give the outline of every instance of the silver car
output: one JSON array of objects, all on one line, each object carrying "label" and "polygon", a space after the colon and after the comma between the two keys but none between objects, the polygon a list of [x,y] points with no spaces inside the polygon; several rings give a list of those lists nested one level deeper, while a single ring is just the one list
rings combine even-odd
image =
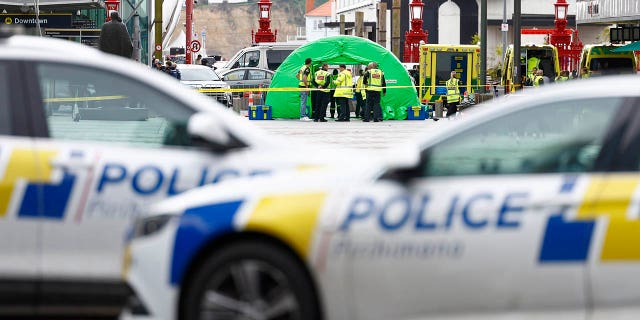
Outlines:
[{"label": "silver car", "polygon": [[180,82],[195,89],[202,90],[205,95],[215,98],[219,102],[229,107],[232,101],[230,92],[207,92],[206,89],[228,89],[231,87],[225,82],[210,68],[206,66],[200,65],[178,64],[177,67],[181,74]]},{"label": "silver car", "polygon": [[[220,73],[221,78],[233,89],[258,88],[268,88],[273,77],[274,71],[266,69],[250,67],[240,68],[224,71]],[[233,96],[242,96],[242,92],[233,93]]]}]

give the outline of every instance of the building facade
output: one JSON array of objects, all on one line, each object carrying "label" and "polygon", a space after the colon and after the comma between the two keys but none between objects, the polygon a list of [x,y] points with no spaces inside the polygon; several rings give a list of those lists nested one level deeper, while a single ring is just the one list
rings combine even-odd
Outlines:
[{"label": "building facade", "polygon": [[[423,25],[428,34],[428,43],[459,44],[468,44],[472,43],[474,36],[480,33],[480,0],[423,0],[424,7],[423,14]],[[501,63],[502,45],[502,33],[501,29],[505,2],[507,23],[510,29],[508,33],[507,43],[513,43],[513,36],[512,32],[513,0],[487,0],[487,38],[488,68]],[[557,0],[543,0],[529,1],[521,0],[521,7],[522,11],[521,22],[522,28],[553,29],[554,25],[555,9],[554,4]],[[344,14],[346,21],[353,22],[356,11],[364,11],[365,21],[377,21],[377,11],[378,3],[385,2],[390,13],[394,0],[336,0],[336,16]],[[602,31],[604,26],[588,23],[580,26],[579,31],[580,37],[584,43],[593,43],[598,41],[597,37]],[[404,33],[409,30],[409,6],[410,0],[402,0],[401,5],[400,21],[401,36],[404,41]],[[569,6],[568,18],[569,22],[569,28],[576,28],[576,0],[568,0]],[[521,43],[541,43],[545,41],[544,36],[537,37],[524,35]],[[391,33],[391,15],[387,14],[387,43],[389,48]],[[636,0],[609,0],[624,2],[640,2]],[[602,2],[607,0],[590,0]],[[400,55],[402,56],[402,45]]]},{"label": "building facade", "polygon": [[637,25],[640,20],[640,1],[636,0],[577,0],[576,4],[577,10],[577,23],[581,25],[583,24],[596,23],[603,23],[607,24],[614,23],[630,23]]},{"label": "building facade", "polygon": [[305,14],[305,37],[307,41],[313,41],[327,37],[339,35],[339,27],[330,27],[331,23],[335,21],[335,11],[336,3],[334,0],[330,0],[322,5],[310,11]]}]

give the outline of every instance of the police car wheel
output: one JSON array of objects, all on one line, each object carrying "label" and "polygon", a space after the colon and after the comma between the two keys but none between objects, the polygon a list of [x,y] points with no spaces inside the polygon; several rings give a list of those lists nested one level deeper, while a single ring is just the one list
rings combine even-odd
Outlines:
[{"label": "police car wheel", "polygon": [[300,263],[289,253],[274,245],[258,242],[240,242],[225,247],[204,261],[189,282],[185,294],[182,307],[182,319],[298,319],[312,320],[321,318],[312,283]]}]

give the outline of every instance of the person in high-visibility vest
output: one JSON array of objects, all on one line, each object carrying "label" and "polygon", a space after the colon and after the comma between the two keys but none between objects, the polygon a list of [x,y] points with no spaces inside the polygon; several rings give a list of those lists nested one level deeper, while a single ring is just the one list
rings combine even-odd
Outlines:
[{"label": "person in high-visibility vest", "polygon": [[558,76],[556,79],[556,82],[564,82],[569,80],[569,71],[567,70],[563,70]]},{"label": "person in high-visibility vest", "polygon": [[528,75],[527,73],[527,82],[526,82],[528,86],[533,86],[533,83],[535,78],[537,74],[538,69],[535,66]]},{"label": "person in high-visibility vest", "polygon": [[539,69],[540,67],[539,65],[541,60],[537,57],[533,56],[527,60],[527,70],[530,75],[531,73],[536,76],[536,74],[533,69]]},{"label": "person in high-visibility vest", "polygon": [[311,68],[312,58],[306,58],[304,66],[301,66],[296,76],[299,81],[300,95],[300,121],[310,121],[309,116],[307,109],[307,101],[309,94],[309,88],[311,84]]},{"label": "person in high-visibility vest", "polygon": [[458,109],[458,105],[460,101],[460,92],[459,88],[460,80],[456,76],[456,71],[452,71],[450,75],[450,79],[446,81],[447,96],[447,109],[446,118],[456,114]]},{"label": "person in high-visibility vest", "polygon": [[331,75],[328,71],[328,63],[323,63],[320,70],[316,71],[313,82],[315,83],[318,90],[315,94],[315,100],[312,101],[312,113],[314,122],[328,122],[325,118],[326,114],[327,105],[329,102],[330,97],[329,96],[330,92],[329,87]]},{"label": "person in high-visibility vest", "polygon": [[587,67],[583,67],[581,70],[580,78],[583,79],[587,79],[591,76],[590,75],[589,71]]},{"label": "person in high-visibility vest", "polygon": [[538,87],[545,84],[543,73],[543,70],[538,70],[533,82],[534,87]]},{"label": "person in high-visibility vest", "polygon": [[350,71],[346,69],[346,64],[339,64],[339,72],[338,76],[334,82],[336,85],[334,96],[338,105],[338,118],[336,121],[342,122],[346,122],[350,121],[349,116],[350,112],[349,109],[348,100],[353,97],[352,76]]},{"label": "person in high-visibility vest", "polygon": [[330,80],[329,88],[330,90],[329,99],[330,97],[330,105],[329,109],[330,113],[330,118],[334,118],[335,117],[336,105],[335,92],[336,86],[334,82],[337,78],[338,74],[338,69],[333,69]]},{"label": "person in high-visibility vest", "polygon": [[364,78],[364,70],[359,70],[359,76],[356,82],[355,91],[355,95],[357,103],[356,104],[356,118],[361,117],[363,118],[366,100],[366,92],[365,87],[363,82]]},{"label": "person in high-visibility vest", "polygon": [[380,103],[381,95],[386,95],[386,81],[384,77],[384,72],[378,68],[378,64],[375,62],[371,62],[368,67],[368,69],[364,76],[363,84],[366,86],[366,96],[367,98],[364,113],[364,117],[363,121],[367,122],[371,120],[371,112],[373,112],[373,121],[378,122],[383,121],[382,111]]}]

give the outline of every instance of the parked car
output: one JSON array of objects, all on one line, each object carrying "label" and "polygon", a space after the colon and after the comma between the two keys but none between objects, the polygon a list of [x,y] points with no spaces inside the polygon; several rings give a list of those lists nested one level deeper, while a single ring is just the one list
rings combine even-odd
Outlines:
[{"label": "parked car", "polygon": [[209,67],[203,65],[183,64],[178,64],[177,67],[181,74],[181,78],[180,82],[186,85],[199,90],[205,90],[201,92],[206,95],[214,98],[219,102],[228,107],[231,106],[232,101],[230,92],[207,92],[206,89],[228,89],[231,87],[222,80],[214,70]]},{"label": "parked car", "polygon": [[216,69],[220,72],[233,69],[245,67],[257,67],[272,70],[276,70],[294,50],[307,43],[303,41],[301,42],[283,42],[263,43],[242,49],[235,54],[223,67]]},{"label": "parked car", "polygon": [[640,226],[638,214],[640,187],[640,79],[636,76],[580,81],[539,89],[534,94],[475,108],[453,122],[398,150],[362,162],[350,161],[332,170],[279,174],[250,181],[239,179],[222,184],[197,188],[157,204],[133,226],[124,271],[137,297],[133,316],[190,319],[401,319],[635,319],[639,317],[640,283]]},{"label": "parked car", "polygon": [[[221,78],[233,89],[256,88],[262,87],[267,89],[270,85],[272,77],[275,72],[267,69],[256,68],[252,68],[240,68],[224,71],[220,73]],[[243,92],[234,92],[232,96],[239,97],[243,95]]]}]

